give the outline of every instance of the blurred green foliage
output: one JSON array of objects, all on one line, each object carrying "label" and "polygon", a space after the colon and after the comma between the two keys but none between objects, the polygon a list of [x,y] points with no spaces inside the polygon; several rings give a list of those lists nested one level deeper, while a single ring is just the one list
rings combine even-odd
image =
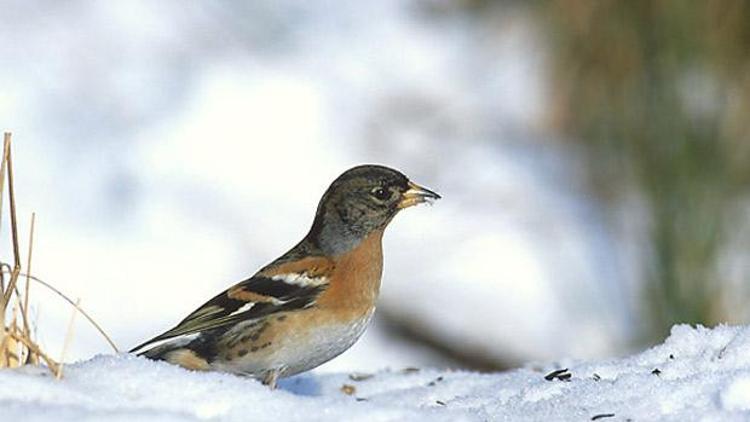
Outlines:
[{"label": "blurred green foliage", "polygon": [[575,0],[534,3],[533,12],[550,48],[550,87],[553,101],[551,119],[554,128],[568,138],[585,146],[591,178],[596,190],[612,205],[622,206],[626,201],[625,192],[637,191],[649,210],[647,272],[651,318],[644,318],[644,334],[652,339],[663,336],[672,324],[682,322],[711,324],[735,319],[723,302],[728,284],[719,270],[719,259],[732,232],[745,223],[732,215],[740,197],[747,196],[750,174],[750,1],[658,0]]}]

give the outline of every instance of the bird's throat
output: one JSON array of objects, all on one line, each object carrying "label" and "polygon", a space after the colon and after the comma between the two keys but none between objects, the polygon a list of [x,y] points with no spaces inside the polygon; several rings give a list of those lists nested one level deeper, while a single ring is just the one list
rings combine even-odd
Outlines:
[{"label": "bird's throat", "polygon": [[318,303],[328,302],[328,306],[353,312],[352,318],[356,318],[359,314],[374,306],[379,293],[383,267],[382,244],[383,229],[373,232],[348,252],[334,258],[334,269],[329,289],[319,297]]}]

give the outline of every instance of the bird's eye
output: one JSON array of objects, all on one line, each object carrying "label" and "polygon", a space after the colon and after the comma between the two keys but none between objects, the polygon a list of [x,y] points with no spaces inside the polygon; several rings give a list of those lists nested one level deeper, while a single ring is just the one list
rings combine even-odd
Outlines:
[{"label": "bird's eye", "polygon": [[382,187],[376,187],[371,191],[372,195],[373,196],[377,199],[382,201],[383,200],[388,199],[390,196],[390,192]]}]

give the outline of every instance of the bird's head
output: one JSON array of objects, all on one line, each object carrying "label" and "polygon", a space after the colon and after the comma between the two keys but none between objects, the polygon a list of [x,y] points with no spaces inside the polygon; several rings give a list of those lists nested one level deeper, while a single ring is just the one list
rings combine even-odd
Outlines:
[{"label": "bird's head", "polygon": [[336,254],[349,250],[374,231],[383,229],[400,210],[419,204],[440,199],[440,195],[411,181],[399,171],[384,166],[374,165],[361,165],[348,170],[335,179],[323,196],[319,204],[313,226],[309,235],[316,244],[327,252]]}]

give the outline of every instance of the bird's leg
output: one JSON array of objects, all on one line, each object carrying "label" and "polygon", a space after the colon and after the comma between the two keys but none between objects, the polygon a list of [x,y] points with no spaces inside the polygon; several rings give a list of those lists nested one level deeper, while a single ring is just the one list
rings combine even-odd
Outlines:
[{"label": "bird's leg", "polygon": [[278,380],[280,373],[280,368],[274,368],[276,369],[271,369],[266,372],[263,378],[262,383],[268,386],[271,390],[276,389]]}]

